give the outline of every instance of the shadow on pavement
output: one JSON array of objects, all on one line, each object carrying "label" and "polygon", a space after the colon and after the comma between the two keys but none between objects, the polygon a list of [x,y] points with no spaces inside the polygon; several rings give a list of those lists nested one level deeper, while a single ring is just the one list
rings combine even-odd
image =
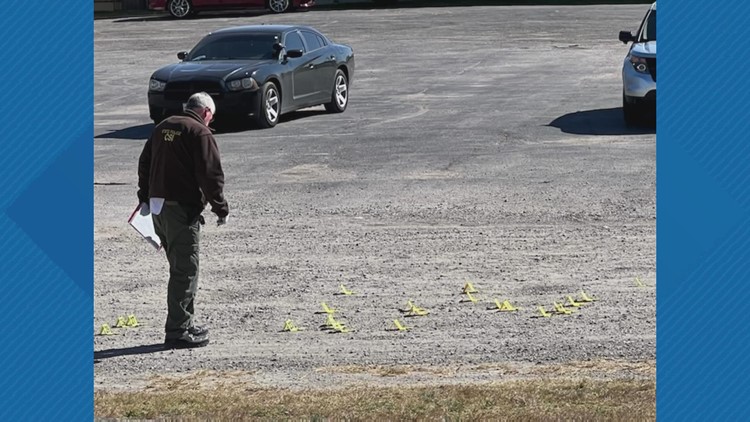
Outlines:
[{"label": "shadow on pavement", "polygon": [[107,133],[95,136],[94,139],[119,139],[142,140],[147,140],[154,128],[154,124],[150,123],[137,126],[130,127],[118,130],[111,131]]},{"label": "shadow on pavement", "polygon": [[[249,117],[245,120],[241,120],[233,119],[229,121],[220,121],[217,117],[217,121],[213,126],[215,129],[216,133],[234,133],[246,131],[262,130],[255,123],[252,118]],[[280,117],[278,124],[282,124],[296,120],[328,113],[324,110],[299,110],[285,114]]]},{"label": "shadow on pavement", "polygon": [[155,344],[116,349],[110,349],[94,352],[94,364],[101,360],[119,356],[134,355],[152,353],[164,351],[173,349],[165,347],[165,343],[159,343]]},{"label": "shadow on pavement", "polygon": [[623,119],[623,112],[621,107],[616,108],[589,110],[570,113],[557,118],[547,126],[559,128],[562,132],[574,134],[601,135],[621,135],[644,134],[654,134],[656,129],[654,120],[644,120],[642,124],[638,126],[627,126]]},{"label": "shadow on pavement", "polygon": [[[93,139],[115,139],[144,140],[148,139],[156,125],[150,123],[117,130],[112,130],[107,133],[97,135]],[[224,133],[233,133],[251,130],[259,130],[250,117],[246,120],[234,120],[222,122],[218,120],[216,123],[211,125],[217,134]],[[322,109],[320,110],[301,110],[282,115],[279,120],[279,124],[305,118],[329,113]]]},{"label": "shadow on pavement", "polygon": [[300,119],[317,116],[317,115],[328,114],[327,110],[322,109],[318,110],[300,110],[286,114],[281,116],[279,120],[280,123],[288,122]]}]

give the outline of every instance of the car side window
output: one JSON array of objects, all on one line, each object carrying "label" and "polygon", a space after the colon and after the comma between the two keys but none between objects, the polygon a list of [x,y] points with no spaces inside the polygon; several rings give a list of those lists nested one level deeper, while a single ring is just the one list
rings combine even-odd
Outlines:
[{"label": "car side window", "polygon": [[305,51],[304,45],[301,38],[298,33],[295,32],[287,33],[284,44],[287,51],[294,50],[298,50]]},{"label": "car side window", "polygon": [[644,26],[643,31],[641,35],[644,40],[649,41],[656,41],[656,12],[655,10],[650,13]]},{"label": "car side window", "polygon": [[317,35],[308,31],[301,31],[307,45],[309,51],[313,51],[322,47],[322,45]]}]

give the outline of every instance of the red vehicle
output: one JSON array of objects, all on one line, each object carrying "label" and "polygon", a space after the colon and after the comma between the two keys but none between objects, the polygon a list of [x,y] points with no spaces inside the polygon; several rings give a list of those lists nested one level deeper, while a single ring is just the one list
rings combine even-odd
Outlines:
[{"label": "red vehicle", "polygon": [[174,18],[185,18],[198,12],[204,10],[219,10],[249,8],[259,8],[264,7],[274,13],[282,13],[290,11],[294,9],[306,9],[311,7],[315,4],[315,0],[149,0],[149,10],[167,10]]}]

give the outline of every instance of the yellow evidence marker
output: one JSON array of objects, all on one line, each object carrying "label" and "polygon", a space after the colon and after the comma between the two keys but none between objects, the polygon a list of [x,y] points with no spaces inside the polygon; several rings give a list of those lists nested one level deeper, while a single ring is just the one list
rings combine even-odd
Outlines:
[{"label": "yellow evidence marker", "polygon": [[322,303],[321,303],[323,310],[326,314],[332,314],[336,312],[337,311],[333,309],[328,307],[328,305],[324,302]]},{"label": "yellow evidence marker", "polygon": [[398,319],[394,319],[393,321],[394,325],[395,326],[397,331],[408,331],[408,328],[401,324],[401,323]]},{"label": "yellow evidence marker", "polygon": [[408,310],[406,310],[407,314],[407,315],[414,316],[424,316],[428,314],[430,312],[425,309],[415,306],[410,299],[407,303]]},{"label": "yellow evidence marker", "polygon": [[495,303],[499,311],[516,311],[519,309],[517,308],[512,306],[512,304],[508,301],[510,300],[506,300],[502,303],[500,303],[498,299],[495,299]]},{"label": "yellow evidence marker", "polygon": [[116,328],[123,328],[127,326],[127,322],[125,318],[126,317],[119,316],[117,321],[115,325]]},{"label": "yellow evidence marker", "polygon": [[139,324],[134,314],[130,314],[132,315],[129,315],[126,324],[127,327],[137,327],[140,325]]},{"label": "yellow evidence marker", "polygon": [[109,325],[107,324],[103,324],[101,327],[101,329],[99,335],[112,335],[114,334],[111,330]]},{"label": "yellow evidence marker", "polygon": [[645,287],[645,286],[642,281],[641,281],[639,277],[636,277],[635,280],[636,285],[639,287]]},{"label": "yellow evidence marker", "polygon": [[551,317],[552,315],[545,310],[543,306],[539,306],[538,308],[540,312],[542,317]]},{"label": "yellow evidence marker", "polygon": [[463,293],[476,293],[478,292],[474,287],[471,282],[467,282],[463,288]]},{"label": "yellow evidence marker", "polygon": [[598,299],[590,297],[583,291],[581,291],[581,297],[583,302],[592,302],[597,300]]},{"label": "yellow evidence marker", "polygon": [[470,292],[466,292],[465,294],[467,295],[468,300],[472,302],[473,303],[475,303],[479,300],[473,296]]},{"label": "yellow evidence marker", "polygon": [[567,297],[569,305],[576,307],[576,308],[580,307],[583,303],[576,302],[569,294]]},{"label": "yellow evidence marker", "polygon": [[573,311],[565,308],[563,305],[556,302],[553,302],[556,312],[562,314],[568,315],[573,313]]},{"label": "yellow evidence marker", "polygon": [[340,290],[342,294],[347,295],[353,295],[354,293],[354,292],[349,290],[342,284],[340,284]]},{"label": "yellow evidence marker", "polygon": [[344,333],[351,331],[347,329],[344,324],[338,321],[337,322],[333,316],[334,315],[329,314],[325,323],[325,326],[336,331]]},{"label": "yellow evidence marker", "polygon": [[292,320],[286,320],[283,328],[282,331],[295,332],[300,331],[300,328],[295,325]]}]

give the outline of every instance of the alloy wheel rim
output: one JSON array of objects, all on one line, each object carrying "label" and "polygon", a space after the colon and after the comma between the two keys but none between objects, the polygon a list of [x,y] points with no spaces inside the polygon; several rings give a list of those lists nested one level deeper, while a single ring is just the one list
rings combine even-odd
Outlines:
[{"label": "alloy wheel rim", "polygon": [[190,6],[189,5],[188,0],[173,0],[170,4],[170,10],[172,14],[178,17],[183,17],[187,15],[189,11]]},{"label": "alloy wheel rim", "polygon": [[279,102],[277,93],[275,89],[269,89],[267,93],[266,100],[266,104],[265,111],[266,117],[269,122],[275,122],[278,117],[278,108]]},{"label": "alloy wheel rim", "polygon": [[336,79],[336,92],[335,96],[339,107],[343,108],[347,102],[347,87],[345,78],[340,74]]},{"label": "alloy wheel rim", "polygon": [[271,10],[277,13],[279,13],[283,12],[287,9],[289,4],[289,0],[270,0],[269,5]]}]

